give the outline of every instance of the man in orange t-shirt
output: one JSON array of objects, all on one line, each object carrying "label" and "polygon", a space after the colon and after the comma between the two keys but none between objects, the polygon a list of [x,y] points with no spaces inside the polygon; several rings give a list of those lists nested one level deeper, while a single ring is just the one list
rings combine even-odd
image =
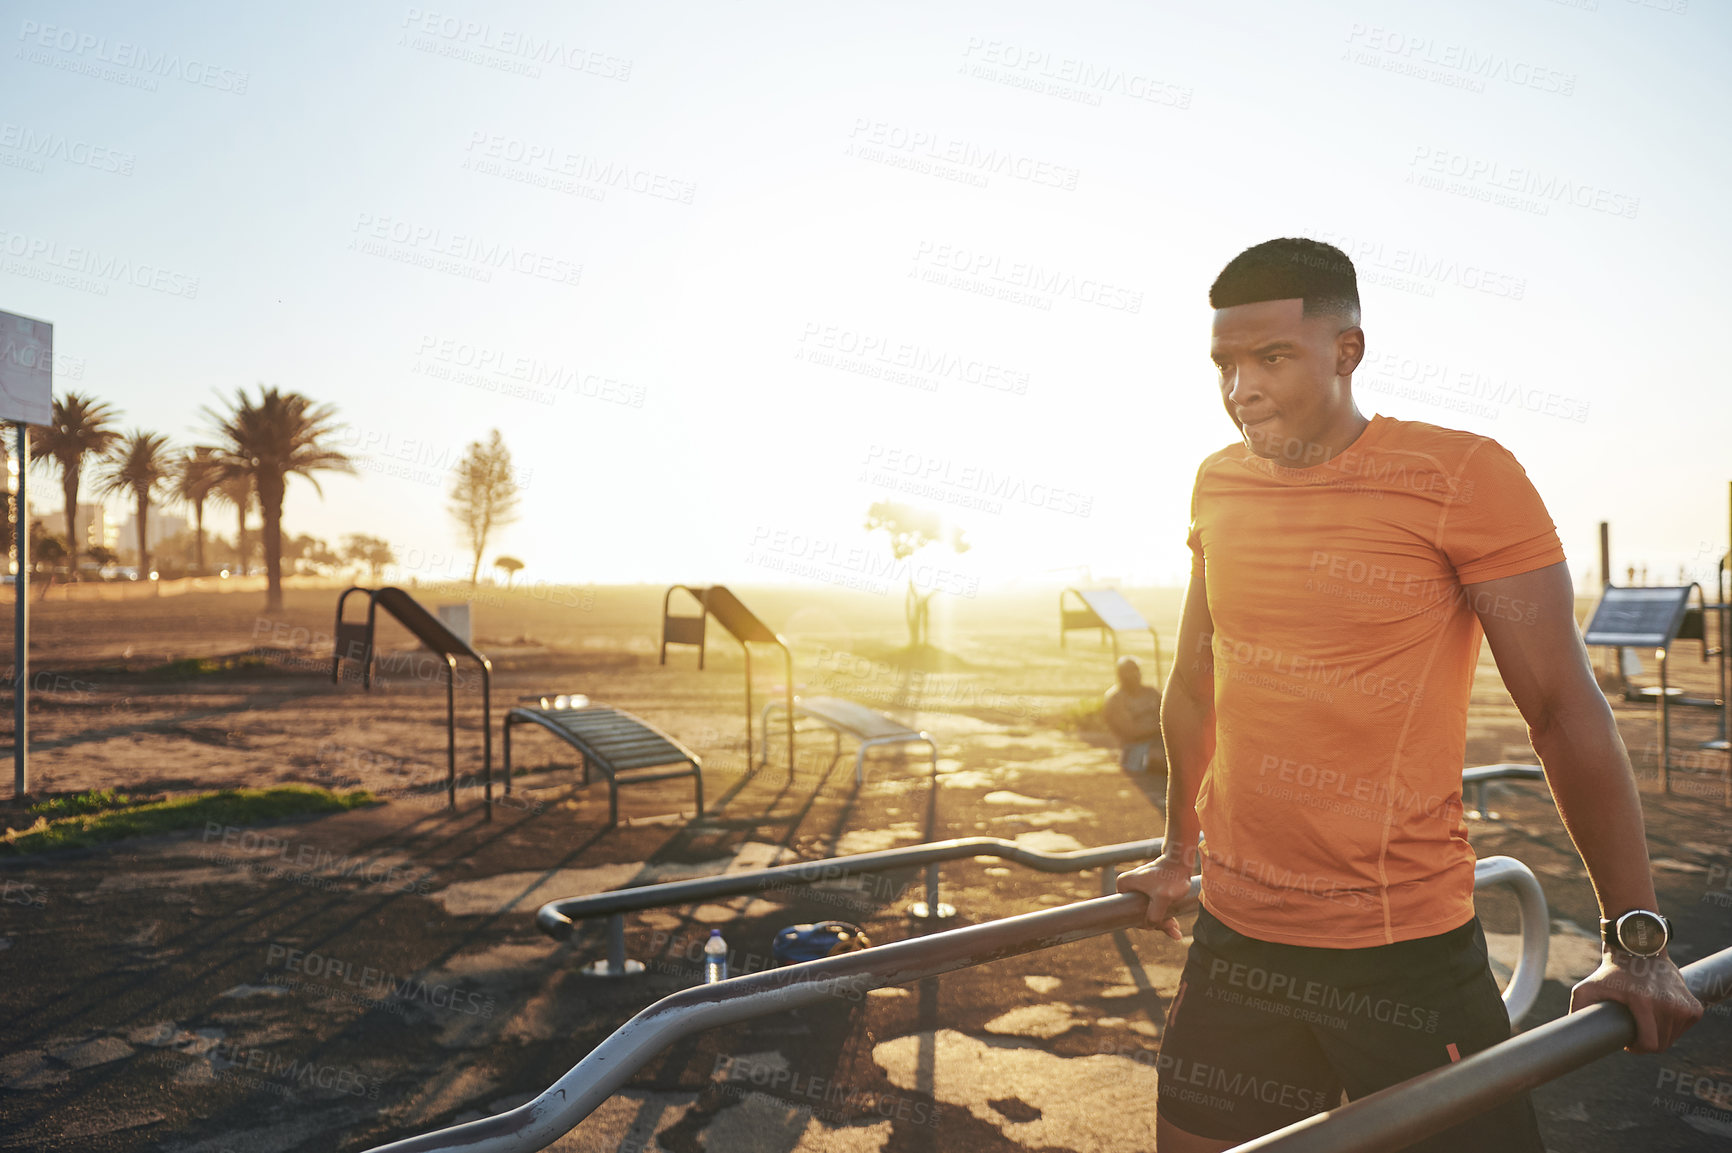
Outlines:
[{"label": "man in orange t-shirt", "polygon": [[[1572,581],[1552,522],[1525,472],[1505,448],[1481,435],[1358,413],[1350,381],[1364,354],[1355,269],[1342,251],[1315,241],[1284,238],[1250,248],[1229,263],[1211,287],[1212,344],[1224,405],[1242,440],[1203,460],[1191,502],[1192,573],[1161,717],[1169,767],[1165,853],[1119,879],[1119,889],[1148,895],[1148,924],[1182,938],[1171,910],[1201,865],[1201,910],[1161,1046],[1157,1128],[1159,1153],[1212,1153],[1488,1047],[1511,1034],[1473,906],[1474,859],[1460,798],[1468,700],[1482,637],[1488,639],[1609,922],[1603,966],[1574,989],[1572,1009],[1607,999],[1625,1002],[1637,1020],[1636,1052],[1663,1050],[1703,1013],[1663,949],[1669,929],[1656,910],[1638,797],[1624,747],[1576,629]],[[1526,1095],[1417,1144],[1414,1150],[1534,1151],[1544,1148]]]}]

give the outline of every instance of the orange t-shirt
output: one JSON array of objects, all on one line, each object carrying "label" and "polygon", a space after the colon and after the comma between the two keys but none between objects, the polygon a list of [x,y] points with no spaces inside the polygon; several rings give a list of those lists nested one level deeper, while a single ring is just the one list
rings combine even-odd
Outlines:
[{"label": "orange t-shirt", "polygon": [[1195,802],[1203,831],[1202,900],[1214,916],[1237,932],[1270,942],[1339,948],[1379,945],[1446,932],[1472,917],[1475,856],[1466,835],[1461,799],[1468,701],[1483,634],[1475,608],[1528,620],[1536,607],[1519,601],[1476,605],[1463,586],[1538,570],[1565,559],[1552,521],[1524,470],[1503,446],[1476,434],[1376,416],[1351,446],[1330,461],[1308,468],[1279,467],[1237,443],[1206,458],[1196,476],[1188,542],[1204,579],[1212,618],[1217,744]]}]

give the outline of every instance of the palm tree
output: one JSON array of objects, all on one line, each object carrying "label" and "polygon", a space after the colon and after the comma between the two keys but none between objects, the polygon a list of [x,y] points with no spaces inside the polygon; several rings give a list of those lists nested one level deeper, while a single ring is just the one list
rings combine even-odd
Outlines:
[{"label": "palm tree", "polygon": [[221,473],[213,495],[237,511],[237,537],[236,541],[237,573],[244,575],[250,550],[248,546],[246,520],[255,502],[251,477],[241,474]]},{"label": "palm tree", "polygon": [[86,457],[105,455],[121,437],[112,424],[119,414],[109,406],[76,392],[69,392],[53,401],[51,424],[31,427],[32,461],[46,468],[51,461],[61,472],[65,518],[65,545],[72,579],[77,578],[78,540],[76,522],[79,488]]},{"label": "palm tree", "polygon": [[221,481],[221,470],[215,449],[208,446],[197,446],[187,450],[175,461],[174,482],[174,495],[194,509],[196,530],[195,545],[196,567],[201,574],[206,572],[203,524],[205,504]]},{"label": "palm tree", "polygon": [[261,385],[256,400],[238,388],[228,413],[219,414],[206,407],[205,414],[215,420],[221,439],[219,455],[226,473],[248,477],[258,495],[263,523],[265,565],[267,570],[267,612],[281,611],[282,509],[288,477],[302,474],[323,495],[313,472],[330,471],[352,474],[356,471],[348,456],[323,442],[335,431],[335,410],[330,404],[317,404],[297,392],[284,392]]},{"label": "palm tree", "polygon": [[139,572],[142,577],[150,571],[147,543],[147,517],[151,499],[173,475],[174,465],[165,436],[134,429],[122,442],[107,461],[100,489],[104,496],[131,496],[135,501]]}]

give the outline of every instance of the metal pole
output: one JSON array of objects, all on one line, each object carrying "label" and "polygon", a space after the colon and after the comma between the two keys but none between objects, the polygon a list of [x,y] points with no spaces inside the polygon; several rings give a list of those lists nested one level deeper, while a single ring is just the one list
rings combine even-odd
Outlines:
[{"label": "metal pole", "polygon": [[[786,711],[785,733],[787,746],[789,781],[793,780],[795,771],[794,718],[794,674],[791,652],[783,645],[786,669],[785,701]],[[764,738],[767,751],[768,743],[768,727],[767,722],[764,727]]]},{"label": "metal pole", "polygon": [[[1613,584],[1610,566],[1609,522],[1602,520],[1599,524],[1599,560],[1602,591]],[[1622,648],[1614,648],[1611,655],[1613,676],[1620,691],[1625,685],[1623,671],[1624,665]]]},{"label": "metal pole", "polygon": [[1663,793],[1669,793],[1669,712],[1668,649],[1665,645],[1656,650],[1660,673],[1659,726],[1659,777]]},{"label": "metal pole", "polygon": [[486,820],[490,822],[493,818],[493,786],[491,752],[491,665],[484,659],[482,663],[482,681],[484,704],[484,780]]},{"label": "metal pole", "polygon": [[448,736],[448,806],[453,812],[456,808],[455,773],[454,683],[456,666],[455,658],[449,654],[445,654],[447,673]]},{"label": "metal pole", "polygon": [[26,478],[29,462],[27,426],[20,421],[14,425],[17,443],[18,477],[15,497],[16,517],[14,534],[18,567],[15,582],[14,738],[14,796],[21,797],[29,792],[27,756],[28,744],[28,598],[30,565]]},{"label": "metal pole", "polygon": [[626,968],[626,950],[624,932],[624,918],[622,914],[615,914],[609,918],[607,949],[607,967],[610,975],[622,975]]},{"label": "metal pole", "polygon": [[[750,650],[749,646],[742,640],[745,672],[746,750],[746,763],[748,771],[752,762],[753,739],[752,696],[752,679]],[[766,738],[765,756],[767,761],[768,750]],[[790,758],[790,768],[792,763]]]}]

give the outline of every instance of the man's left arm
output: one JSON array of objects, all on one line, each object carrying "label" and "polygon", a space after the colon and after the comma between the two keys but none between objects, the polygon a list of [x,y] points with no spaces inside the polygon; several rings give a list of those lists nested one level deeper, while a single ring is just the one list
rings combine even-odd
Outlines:
[{"label": "man's left arm", "polygon": [[[1607,702],[1595,682],[1574,614],[1574,590],[1567,562],[1531,572],[1464,586],[1483,628],[1503,680],[1525,721],[1561,818],[1588,871],[1604,917],[1634,909],[1658,910],[1639,797],[1628,756]],[[1690,992],[1667,953],[1644,959],[1604,949],[1601,968],[1573,988],[1571,1011],[1608,999],[1626,1004],[1637,1022],[1637,1038],[1631,1052],[1654,1052],[1666,1049],[1703,1014],[1703,1007]]]}]

